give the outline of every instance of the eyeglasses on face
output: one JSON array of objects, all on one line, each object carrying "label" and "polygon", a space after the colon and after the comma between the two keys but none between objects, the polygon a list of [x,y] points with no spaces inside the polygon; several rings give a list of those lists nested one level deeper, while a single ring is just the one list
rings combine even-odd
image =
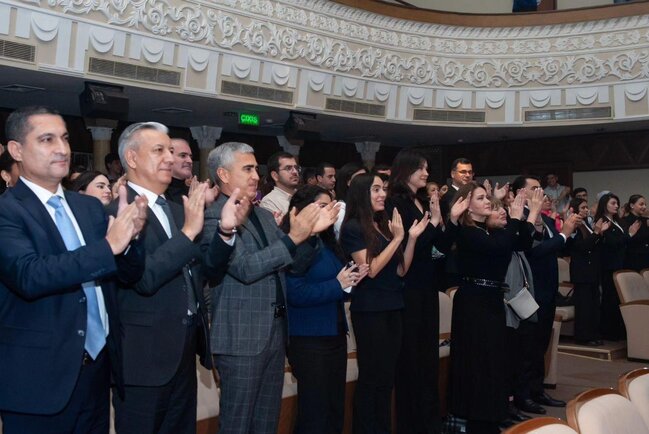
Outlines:
[{"label": "eyeglasses on face", "polygon": [[297,165],[288,165],[279,169],[281,171],[291,172],[294,170],[298,173],[300,173],[302,169],[301,166]]}]

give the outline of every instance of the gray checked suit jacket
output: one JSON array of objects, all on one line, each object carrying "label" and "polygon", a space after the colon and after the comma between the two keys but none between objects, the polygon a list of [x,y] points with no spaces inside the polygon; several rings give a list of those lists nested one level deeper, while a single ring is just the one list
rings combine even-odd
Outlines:
[{"label": "gray checked suit jacket", "polygon": [[[231,257],[225,274],[220,282],[211,289],[211,349],[214,354],[245,356],[257,355],[263,350],[270,338],[271,325],[274,318],[274,309],[273,304],[276,300],[276,278],[280,279],[285,296],[286,288],[283,269],[294,261],[286,244],[280,239],[286,235],[278,228],[272,214],[266,210],[254,206],[251,212],[255,212],[264,230],[268,243],[268,247],[263,248],[263,243],[254,225],[249,220],[238,228],[234,251]],[[204,250],[214,235],[218,237],[217,226],[221,211],[227,199],[224,195],[220,195],[215,203],[206,211],[203,236]]]}]

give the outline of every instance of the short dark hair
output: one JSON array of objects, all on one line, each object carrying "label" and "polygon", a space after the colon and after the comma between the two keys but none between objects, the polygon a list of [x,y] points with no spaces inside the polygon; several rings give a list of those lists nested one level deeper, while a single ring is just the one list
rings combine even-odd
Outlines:
[{"label": "short dark hair", "polygon": [[574,189],[573,190],[573,196],[576,196],[578,194],[582,193],[582,192],[587,194],[588,193],[586,189],[582,187],[578,187]]},{"label": "short dark hair", "polygon": [[268,160],[267,165],[267,170],[269,179],[272,179],[270,175],[272,171],[278,172],[280,164],[279,161],[281,159],[293,159],[298,160],[295,156],[287,152],[280,151],[271,155]]},{"label": "short dark hair", "polygon": [[512,183],[511,186],[510,190],[516,195],[520,189],[525,187],[526,184],[528,179],[532,179],[538,181],[540,184],[540,180],[539,177],[532,175],[521,175],[517,177],[516,177]]},{"label": "short dark hair", "polygon": [[461,164],[465,164],[463,165],[471,164],[472,166],[472,162],[469,159],[462,157],[455,159],[452,164],[451,170],[456,170],[458,165]]},{"label": "short dark hair", "polygon": [[5,134],[8,141],[12,141],[23,142],[27,134],[31,131],[32,127],[29,122],[29,117],[37,115],[53,115],[60,116],[59,112],[47,106],[29,106],[19,108],[13,111],[8,117],[5,124]]},{"label": "short dark hair", "polygon": [[333,164],[326,162],[321,162],[316,168],[316,176],[324,176],[325,169],[328,168],[334,168],[335,170],[335,166]]},{"label": "short dark hair", "polygon": [[302,178],[304,183],[307,183],[308,179],[317,177],[316,176],[316,169],[311,167],[307,167],[302,169]]},{"label": "short dark hair", "polygon": [[104,161],[106,169],[108,169],[110,164],[111,164],[116,160],[118,160],[119,162],[120,159],[118,154],[114,152],[110,152],[112,153],[108,153],[104,158]]}]

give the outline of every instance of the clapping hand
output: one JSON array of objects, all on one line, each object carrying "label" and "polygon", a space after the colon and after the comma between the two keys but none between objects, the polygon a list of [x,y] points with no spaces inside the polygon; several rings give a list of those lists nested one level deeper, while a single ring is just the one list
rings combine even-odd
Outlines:
[{"label": "clapping hand", "polygon": [[501,187],[500,188],[498,183],[496,183],[495,188],[493,193],[493,197],[497,199],[502,201],[507,195],[510,187],[508,182]]},{"label": "clapping hand", "polygon": [[114,255],[122,253],[126,248],[132,239],[138,235],[144,226],[147,217],[148,201],[145,196],[139,196],[130,204],[127,203],[127,193],[125,185],[121,185],[118,192],[119,198],[117,217],[109,217],[108,227],[106,235],[106,239]]},{"label": "clapping hand", "polygon": [[471,192],[464,198],[459,198],[452,206],[450,212],[450,219],[453,224],[457,224],[459,218],[468,208],[470,203],[471,197]]},{"label": "clapping hand", "polygon": [[408,232],[409,238],[416,239],[423,233],[427,226],[430,221],[429,213],[425,212],[423,217],[420,221],[414,220]]},{"label": "clapping hand", "polygon": [[220,222],[220,226],[223,231],[230,234],[236,227],[241,225],[246,219],[251,206],[250,202],[241,192],[239,188],[236,188],[232,193],[222,208]]},{"label": "clapping hand", "polygon": [[337,274],[337,279],[340,283],[342,289],[347,288],[351,286],[355,286],[368,274],[369,270],[369,264],[363,264],[359,265],[355,264],[349,267],[345,267]]},{"label": "clapping hand", "polygon": [[601,218],[594,224],[593,231],[595,234],[599,235],[603,233],[610,228],[611,224],[610,220],[605,220]]},{"label": "clapping hand", "polygon": [[430,222],[433,226],[437,227],[442,220],[441,210],[439,200],[439,192],[434,192],[431,196],[429,204],[430,216]]},{"label": "clapping hand", "polygon": [[303,208],[298,214],[295,207],[289,211],[290,225],[290,230],[288,235],[295,244],[299,244],[308,238],[313,233],[313,229],[319,217],[320,207],[317,203],[312,203]]},{"label": "clapping hand", "polygon": [[280,226],[283,220],[284,216],[284,215],[281,211],[277,210],[279,211],[273,211],[272,213],[275,221],[278,226]]},{"label": "clapping hand", "polygon": [[392,220],[388,221],[389,229],[392,234],[394,239],[396,239],[400,241],[404,239],[405,233],[401,217],[397,209],[395,208],[393,209]]},{"label": "clapping hand", "polygon": [[485,179],[483,183],[483,186],[486,192],[488,198],[492,196],[492,187],[490,182],[489,179]]},{"label": "clapping hand", "polygon": [[335,223],[338,217],[339,212],[340,208],[336,205],[338,201],[333,201],[324,207],[320,208],[318,219],[315,224],[313,230],[313,234],[321,233]]},{"label": "clapping hand", "polygon": [[509,211],[510,217],[513,219],[519,219],[519,220],[523,217],[524,211],[526,192],[526,188],[522,188],[515,197],[513,202],[510,204]]},{"label": "clapping hand", "polygon": [[631,237],[635,236],[639,229],[642,223],[641,220],[637,220],[632,224],[630,225],[628,230],[629,234]]},{"label": "clapping hand", "polygon": [[183,227],[181,230],[192,242],[195,238],[202,230],[204,222],[205,198],[205,192],[208,187],[208,183],[199,183],[191,191],[191,197],[183,196],[183,202],[185,219]]}]

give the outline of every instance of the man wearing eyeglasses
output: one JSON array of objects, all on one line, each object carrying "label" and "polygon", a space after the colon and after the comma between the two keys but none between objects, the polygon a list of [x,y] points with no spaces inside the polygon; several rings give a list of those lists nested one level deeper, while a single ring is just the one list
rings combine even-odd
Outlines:
[{"label": "man wearing eyeglasses", "polygon": [[440,200],[440,208],[443,216],[446,218],[450,209],[450,205],[455,195],[459,188],[473,181],[474,173],[471,161],[466,158],[457,158],[453,162],[450,174],[451,176],[451,182],[448,191]]},{"label": "man wearing eyeglasses", "polygon": [[295,192],[299,184],[301,168],[297,165],[296,158],[288,152],[277,152],[270,157],[267,164],[268,172],[268,182],[273,182],[274,188],[260,201],[260,206],[275,214],[280,213],[284,215],[288,212],[290,200],[292,196]]}]

